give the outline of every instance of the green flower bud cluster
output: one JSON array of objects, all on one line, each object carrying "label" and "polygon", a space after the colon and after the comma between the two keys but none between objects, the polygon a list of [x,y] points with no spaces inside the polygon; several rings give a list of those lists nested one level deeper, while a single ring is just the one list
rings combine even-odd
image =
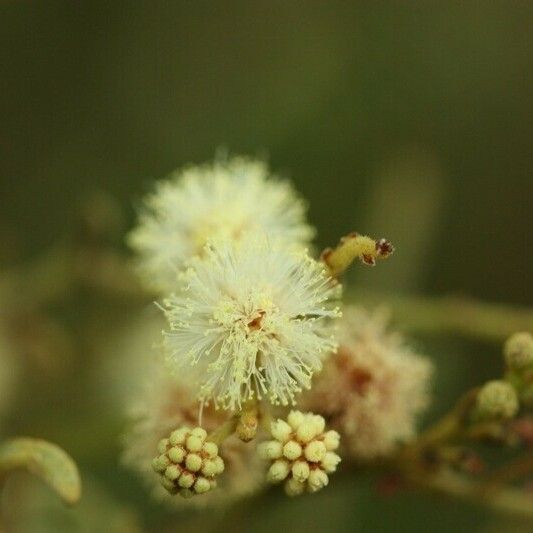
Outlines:
[{"label": "green flower bud cluster", "polygon": [[258,448],[258,452],[262,458],[272,461],[267,476],[268,481],[275,483],[285,482],[285,491],[290,496],[299,495],[306,491],[315,492],[326,486],[329,482],[328,474],[334,473],[341,458],[333,451],[338,448],[340,438],[338,433],[334,431],[325,431],[325,421],[323,417],[309,413],[305,414],[298,411],[291,411],[286,421],[279,419],[271,424],[271,434],[274,439],[260,444]]},{"label": "green flower bud cluster", "polygon": [[218,446],[213,442],[207,441],[207,432],[201,427],[194,428],[182,427],[172,432],[169,437],[161,440],[158,445],[159,454],[152,462],[152,466],[155,472],[159,474],[162,486],[171,494],[179,494],[183,497],[188,498],[198,494],[206,493],[216,487],[215,477],[224,471],[224,462],[218,454]]}]

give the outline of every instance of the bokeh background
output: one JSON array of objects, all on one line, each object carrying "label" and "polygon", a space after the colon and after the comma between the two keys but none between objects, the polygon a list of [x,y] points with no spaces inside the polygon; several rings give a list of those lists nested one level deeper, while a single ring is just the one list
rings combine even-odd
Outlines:
[{"label": "bokeh background", "polygon": [[[391,239],[398,249],[394,259],[372,270],[353,269],[348,283],[387,294],[460,295],[523,306],[531,304],[533,247],[531,242],[533,186],[533,4],[526,2],[356,2],[312,1],[144,2],[4,1],[0,3],[0,267],[12,270],[33,261],[61,239],[82,219],[114,228],[109,239],[116,250],[122,250],[122,234],[133,223],[135,207],[152,182],[182,164],[210,159],[217,149],[267,156],[273,168],[291,179],[310,203],[310,219],[319,229],[318,247],[334,244],[342,234],[355,229]],[[16,397],[0,433],[38,435],[58,442],[74,455],[87,478],[88,493],[80,509],[65,511],[32,482],[14,481],[7,495],[13,531],[125,531],[142,530],[265,531],[289,528],[295,531],[451,531],[488,530],[498,519],[515,531],[524,526],[490,515],[482,508],[412,493],[386,498],[375,495],[373,478],[342,475],[321,495],[288,502],[275,491],[218,515],[188,513],[173,516],[152,503],[135,477],[117,465],[122,420],[104,390],[121,381],[121,375],[103,377],[103,343],[124,326],[134,305],[79,288],[46,310],[54,330],[64,353],[59,359],[25,359]],[[435,406],[429,418],[446,409],[461,390],[497,373],[501,367],[499,345],[446,335],[417,336],[412,341],[436,361]],[[35,321],[26,320],[23,331],[34,333]]]}]

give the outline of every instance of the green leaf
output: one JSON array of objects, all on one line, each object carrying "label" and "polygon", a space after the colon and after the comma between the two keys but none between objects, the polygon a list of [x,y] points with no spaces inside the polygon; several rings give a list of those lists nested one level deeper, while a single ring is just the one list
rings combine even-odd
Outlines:
[{"label": "green leaf", "polygon": [[4,477],[13,470],[22,468],[39,477],[53,490],[57,493],[66,504],[72,505],[78,502],[81,496],[81,481],[78,469],[75,463],[69,455],[56,445],[43,440],[30,438],[14,438],[0,444],[0,478]]}]

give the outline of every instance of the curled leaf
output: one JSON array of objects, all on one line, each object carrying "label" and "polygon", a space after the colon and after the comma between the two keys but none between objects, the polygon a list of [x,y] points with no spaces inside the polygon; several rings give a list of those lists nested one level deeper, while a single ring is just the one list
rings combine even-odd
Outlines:
[{"label": "curled leaf", "polygon": [[52,489],[59,495],[64,502],[70,505],[77,503],[81,496],[81,480],[77,466],[70,456],[58,446],[44,440],[29,438],[14,438],[0,444],[0,479],[12,470],[22,468],[39,477]]}]

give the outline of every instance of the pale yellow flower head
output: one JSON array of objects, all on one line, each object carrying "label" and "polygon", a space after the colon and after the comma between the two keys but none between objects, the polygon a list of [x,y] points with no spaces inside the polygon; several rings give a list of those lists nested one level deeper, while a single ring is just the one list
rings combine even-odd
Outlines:
[{"label": "pale yellow flower head", "polygon": [[330,425],[342,435],[344,451],[358,461],[392,453],[397,443],[411,439],[416,433],[417,418],[429,404],[429,389],[432,366],[429,360],[413,351],[398,334],[387,331],[387,320],[380,313],[370,314],[358,307],[345,307],[339,326],[339,349],[326,363],[323,371],[313,383],[311,391],[306,394],[298,406],[323,414],[328,420]]},{"label": "pale yellow flower head", "polygon": [[309,387],[313,373],[321,369],[324,357],[336,349],[331,320],[340,314],[334,303],[338,290],[326,273],[324,265],[310,258],[306,253],[290,249],[278,242],[273,242],[265,235],[248,233],[238,242],[223,240],[207,245],[202,256],[192,261],[190,267],[181,277],[176,292],[163,303],[169,326],[165,336],[169,365],[179,373],[186,373],[199,399],[233,411],[239,409],[243,402],[252,398],[265,398],[275,404],[288,405],[294,401],[295,394]]},{"label": "pale yellow flower head", "polygon": [[289,183],[272,176],[266,162],[245,157],[217,158],[213,163],[183,168],[172,174],[168,179],[158,182],[155,191],[145,199],[138,225],[129,235],[128,242],[137,254],[138,270],[146,286],[164,293],[173,290],[177,273],[188,259],[201,252],[208,240],[221,237],[238,241],[244,233],[261,231],[292,246],[306,248],[315,232],[305,221],[306,206]]}]

